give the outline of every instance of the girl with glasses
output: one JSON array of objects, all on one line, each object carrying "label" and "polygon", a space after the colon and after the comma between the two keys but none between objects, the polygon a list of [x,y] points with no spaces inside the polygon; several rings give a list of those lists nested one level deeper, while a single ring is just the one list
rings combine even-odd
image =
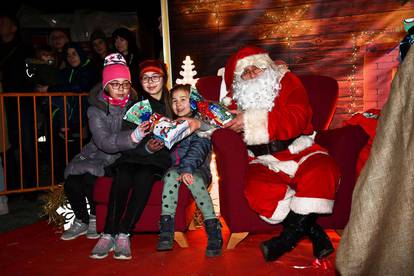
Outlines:
[{"label": "girl with glasses", "polygon": [[[111,188],[108,210],[108,214],[106,220],[104,234],[93,250],[90,256],[91,258],[100,259],[106,257],[111,250],[114,249],[114,258],[126,260],[132,258],[130,237],[135,227],[136,222],[139,220],[149,198],[152,188],[154,182],[160,178],[171,164],[170,155],[168,151],[161,140],[151,138],[149,134],[143,140],[138,147],[123,152],[120,158],[110,166],[106,168],[108,172],[113,178],[113,184]],[[151,105],[152,111],[171,118],[171,112],[167,100],[167,95],[168,91],[165,85],[166,84],[167,76],[165,65],[161,62],[157,60],[147,60],[140,64],[140,73],[139,77],[143,90],[140,99],[142,100],[147,99]],[[109,85],[117,91],[123,91],[128,86],[128,82],[124,81],[112,82]],[[124,121],[124,129],[135,128],[135,124]]]},{"label": "girl with glasses", "polygon": [[[121,130],[124,114],[137,98],[136,92],[130,88],[131,75],[123,57],[119,54],[113,54],[106,57],[106,61],[103,71],[103,80],[102,84],[103,88],[97,94],[91,94],[89,99],[91,105],[88,109],[87,113],[92,139],[82,150],[79,154],[75,156],[67,166],[65,170],[65,180],[64,189],[75,216],[74,221],[70,228],[63,233],[61,237],[62,240],[71,240],[85,234],[88,239],[95,239],[99,237],[96,230],[95,205],[92,197],[95,180],[100,176],[104,176],[105,172],[104,168],[114,162],[121,155],[120,152],[126,150],[136,148],[146,134],[147,123],[130,130]],[[86,197],[90,206],[90,214],[88,214]],[[113,88],[116,83],[121,84],[117,90]],[[107,238],[114,243],[111,237]],[[104,234],[101,239],[106,237]]]}]

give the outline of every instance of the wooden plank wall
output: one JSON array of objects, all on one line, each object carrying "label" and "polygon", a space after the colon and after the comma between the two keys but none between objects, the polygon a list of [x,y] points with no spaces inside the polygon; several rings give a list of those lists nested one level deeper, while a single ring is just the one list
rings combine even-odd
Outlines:
[{"label": "wooden plank wall", "polygon": [[283,59],[288,63],[292,71],[298,74],[321,74],[333,77],[338,80],[340,88],[340,96],[336,113],[331,127],[335,127],[354,113],[363,109],[364,83],[363,69],[365,48],[373,43],[397,46],[404,34],[402,19],[414,16],[414,5],[411,1],[387,0],[331,0],[321,1],[299,0],[265,1],[241,0],[170,0],[169,5],[173,81],[179,76],[180,67],[186,55],[190,55],[194,61],[198,73],[196,77],[215,74],[218,68],[223,67],[228,57],[244,44],[254,44],[266,48],[274,59]]}]

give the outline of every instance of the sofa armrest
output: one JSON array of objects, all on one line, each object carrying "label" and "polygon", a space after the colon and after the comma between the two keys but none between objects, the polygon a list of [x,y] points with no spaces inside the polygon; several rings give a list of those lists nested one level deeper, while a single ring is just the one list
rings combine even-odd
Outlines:
[{"label": "sofa armrest", "polygon": [[248,164],[247,148],[241,136],[233,131],[228,129],[218,129],[213,133],[212,138],[213,147],[216,158],[217,168],[219,179],[220,207],[223,216],[227,216],[223,212],[252,212],[248,205],[244,195],[244,189]]},{"label": "sofa armrest", "polygon": [[361,127],[353,125],[319,132],[316,137],[316,142],[328,150],[329,153],[337,163],[341,174],[341,179],[338,187],[337,188],[334,207],[332,215],[321,216],[318,221],[323,227],[328,228],[343,229],[346,225],[349,219],[352,200],[352,195],[356,181],[356,166],[360,151],[366,144],[369,137]]}]

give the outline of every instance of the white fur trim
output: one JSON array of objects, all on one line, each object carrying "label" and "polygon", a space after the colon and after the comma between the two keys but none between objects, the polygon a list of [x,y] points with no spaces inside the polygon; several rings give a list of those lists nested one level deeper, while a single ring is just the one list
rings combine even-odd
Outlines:
[{"label": "white fur trim", "polygon": [[206,138],[211,139],[211,137],[214,131],[218,129],[216,128],[211,128],[211,129],[204,131],[196,131],[196,135],[200,137],[201,138]]},{"label": "white fur trim", "polygon": [[249,157],[254,158],[255,157],[254,153],[250,150],[248,148],[247,152]]},{"label": "white fur trim", "polygon": [[302,157],[298,162],[298,164],[299,166],[310,157],[317,154],[330,155],[325,151],[316,151],[314,152],[313,152],[307,155]]},{"label": "white fur trim", "polygon": [[258,163],[262,164],[266,166],[271,170],[276,172],[280,172],[281,171],[285,173],[290,177],[293,178],[299,166],[300,165],[296,162],[292,160],[286,161],[281,161],[271,155],[261,155],[249,163]]},{"label": "white fur trim", "polygon": [[268,112],[265,110],[251,109],[247,110],[243,113],[244,127],[244,140],[246,144],[251,145],[264,144],[269,142],[268,123]]},{"label": "white fur trim", "polygon": [[299,197],[294,196],[292,199],[290,206],[290,209],[296,213],[304,215],[311,213],[326,214],[332,213],[333,208],[334,204],[334,200],[325,199],[321,198]]},{"label": "white fur trim", "polygon": [[274,62],[269,56],[267,53],[260,53],[262,54],[251,55],[238,60],[236,64],[234,75],[241,75],[246,67],[249,66],[253,65],[259,68],[263,69],[268,67],[275,63]]},{"label": "white fur trim", "polygon": [[314,139],[316,134],[315,130],[314,133],[311,135],[302,135],[293,141],[288,147],[289,151],[293,154],[296,154],[308,148],[314,144]]},{"label": "white fur trim", "polygon": [[277,173],[281,171],[286,174],[292,179],[295,175],[300,165],[304,162],[310,157],[317,154],[321,154],[328,155],[328,153],[324,151],[316,151],[302,157],[298,162],[296,162],[292,160],[285,161],[281,161],[272,155],[262,155],[251,161],[250,164],[261,164],[267,167],[271,170]]},{"label": "white fur trim", "polygon": [[270,224],[276,224],[282,222],[286,217],[290,210],[291,201],[295,194],[295,191],[288,186],[287,185],[287,190],[284,199],[280,200],[278,203],[277,207],[274,212],[270,218],[267,218],[261,215],[260,214],[260,218]]}]

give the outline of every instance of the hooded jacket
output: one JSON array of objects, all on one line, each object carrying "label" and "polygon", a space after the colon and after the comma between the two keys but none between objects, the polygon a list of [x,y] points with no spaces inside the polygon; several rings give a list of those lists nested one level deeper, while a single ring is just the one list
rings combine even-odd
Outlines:
[{"label": "hooded jacket", "polygon": [[[112,105],[105,101],[102,94],[102,87],[97,85],[90,93],[89,100],[90,106],[88,109],[87,114],[92,135],[91,141],[83,147],[82,151],[72,159],[65,169],[65,179],[70,175],[80,175],[88,172],[93,175],[102,177],[105,173],[104,168],[109,165],[115,162],[115,160],[121,156],[120,152],[136,148],[140,144],[135,144],[131,138],[132,129],[122,130],[123,118],[126,111],[130,108],[137,98],[136,92],[131,89],[131,97],[128,103],[124,108]],[[142,150],[136,153],[146,155],[149,154]]]}]

